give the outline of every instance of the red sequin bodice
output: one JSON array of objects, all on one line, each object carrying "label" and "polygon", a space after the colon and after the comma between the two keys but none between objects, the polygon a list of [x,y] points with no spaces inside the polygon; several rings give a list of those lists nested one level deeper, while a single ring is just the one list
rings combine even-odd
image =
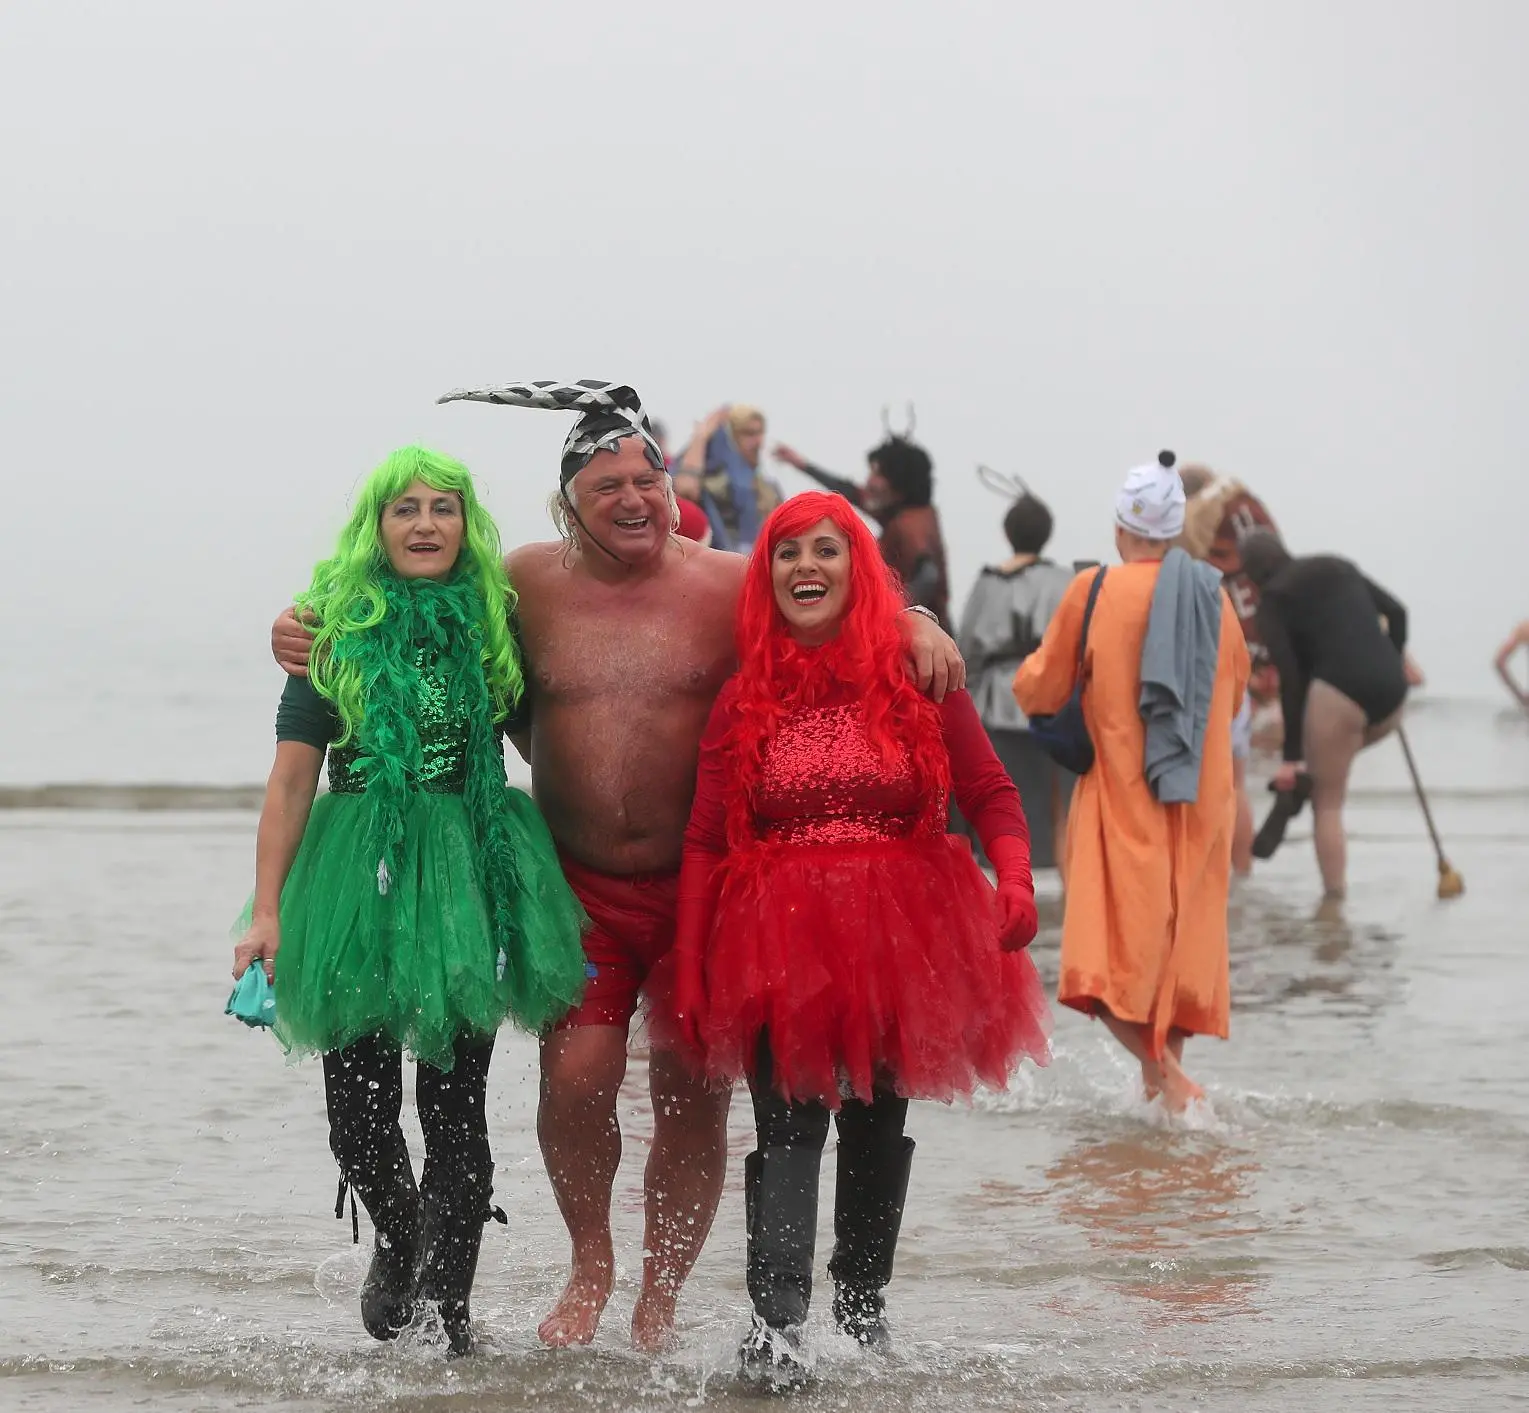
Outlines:
[{"label": "red sequin bodice", "polygon": [[862,711],[856,704],[799,708],[786,717],[764,753],[759,783],[754,796],[754,820],[761,839],[790,844],[847,844],[908,838],[918,827],[922,803],[909,754],[901,747],[891,764],[885,764],[865,729]]}]

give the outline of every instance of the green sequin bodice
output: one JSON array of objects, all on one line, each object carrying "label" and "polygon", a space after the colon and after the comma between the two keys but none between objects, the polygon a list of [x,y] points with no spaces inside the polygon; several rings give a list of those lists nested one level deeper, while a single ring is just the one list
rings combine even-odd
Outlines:
[{"label": "green sequin bodice", "polygon": [[[418,698],[413,717],[420,739],[421,766],[411,777],[412,787],[433,793],[463,794],[466,779],[469,724],[467,710],[450,702],[446,685],[433,656],[421,647],[415,657],[419,685]],[[337,794],[364,794],[366,777],[356,764],[361,751],[354,737],[346,747],[331,747],[326,761],[330,791]]]}]

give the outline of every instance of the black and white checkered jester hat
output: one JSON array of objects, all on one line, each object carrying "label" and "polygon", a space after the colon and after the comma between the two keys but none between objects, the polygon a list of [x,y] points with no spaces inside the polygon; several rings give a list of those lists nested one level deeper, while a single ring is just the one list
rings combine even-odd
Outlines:
[{"label": "black and white checkered jester hat", "polygon": [[565,488],[598,451],[614,449],[621,440],[635,435],[643,440],[646,457],[655,468],[664,471],[666,465],[636,391],[628,385],[594,380],[571,382],[536,380],[477,390],[457,390],[443,395],[436,401],[470,400],[523,407],[576,412],[580,414],[564,444],[560,468],[560,487]]}]

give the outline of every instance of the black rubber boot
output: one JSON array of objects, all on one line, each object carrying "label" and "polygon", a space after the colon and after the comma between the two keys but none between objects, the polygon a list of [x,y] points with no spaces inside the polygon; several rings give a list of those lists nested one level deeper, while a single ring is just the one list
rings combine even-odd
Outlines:
[{"label": "black rubber boot", "polygon": [[428,1185],[423,1196],[418,1270],[415,1286],[416,1303],[432,1302],[438,1309],[452,1356],[464,1356],[473,1352],[476,1343],[471,1323],[470,1302],[484,1227],[488,1220],[507,1221],[502,1210],[488,1206],[486,1194],[479,1196],[477,1183],[450,1181]]},{"label": "black rubber boot", "polygon": [[782,1146],[751,1153],[744,1164],[747,1238],[747,1286],[754,1309],[753,1324],[739,1351],[739,1377],[746,1382],[776,1392],[800,1388],[808,1382],[808,1368],[801,1350],[801,1328],[807,1317],[812,1287],[822,1150]]},{"label": "black rubber boot", "polygon": [[883,1352],[890,1348],[891,1334],[885,1319],[882,1292],[891,1279],[915,1144],[905,1136],[891,1153],[857,1150],[839,1142],[834,1222],[835,1244],[828,1269],[837,1286],[832,1310],[838,1328],[863,1346]]},{"label": "black rubber boot", "polygon": [[1312,792],[1312,779],[1304,772],[1297,775],[1293,788],[1286,791],[1275,791],[1275,801],[1254,839],[1251,851],[1254,858],[1265,860],[1272,857],[1282,842],[1289,822],[1299,814]]},{"label": "black rubber boot", "polygon": [[361,1318],[368,1333],[380,1340],[391,1340],[410,1324],[413,1314],[414,1273],[417,1257],[420,1202],[407,1145],[399,1131],[383,1153],[367,1154],[366,1171],[353,1170],[342,1177],[336,1216],[342,1215],[345,1190],[348,1185],[354,1202],[358,1197],[372,1219],[375,1233],[374,1253],[360,1293]]}]

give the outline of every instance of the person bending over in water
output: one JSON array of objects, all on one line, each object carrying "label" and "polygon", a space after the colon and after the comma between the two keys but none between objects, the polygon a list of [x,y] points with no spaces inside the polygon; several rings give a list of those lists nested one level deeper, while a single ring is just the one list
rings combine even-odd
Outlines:
[{"label": "person bending over in water", "polygon": [[1348,561],[1333,555],[1293,558],[1275,534],[1259,530],[1248,536],[1242,547],[1244,569],[1259,588],[1258,624],[1279,676],[1284,722],[1283,762],[1270,785],[1280,796],[1254,848],[1259,857],[1269,857],[1277,846],[1285,824],[1309,793],[1314,808],[1314,843],[1327,899],[1342,899],[1346,885],[1346,841],[1342,813],[1349,774],[1358,752],[1396,729],[1409,686],[1403,659],[1407,637],[1407,615],[1403,605]]},{"label": "person bending over in water", "polygon": [[[361,1294],[362,1321],[374,1337],[387,1340],[412,1321],[417,1301],[436,1301],[454,1354],[472,1349],[469,1299],[494,1177],[483,1100],[496,1031],[507,1015],[534,1033],[562,1018],[583,986],[582,913],[562,876],[547,827],[531,798],[506,784],[501,727],[522,690],[521,666],[507,621],[511,599],[496,527],[479,504],[465,466],[417,446],[393,453],[366,481],[333,556],[320,563],[300,604],[317,619],[303,677],[289,677],[276,717],[277,749],[258,829],[255,890],[233,973],[261,964],[274,980],[277,1036],[289,1050],[322,1054],[332,1148],[343,1178],[373,1220],[377,1244]],[[419,1187],[399,1120],[402,1100],[401,1049],[415,1057],[417,1108],[427,1150]],[[318,775],[327,755],[330,791],[314,804]]]},{"label": "person bending over in water", "polygon": [[[1116,500],[1116,547],[1123,564],[1075,577],[1037,649],[1018,669],[1013,691],[1030,717],[1059,711],[1083,680],[1082,706],[1096,761],[1075,787],[1068,828],[1068,894],[1063,926],[1059,1001],[1100,1018],[1140,1064],[1146,1093],[1178,1112],[1203,1094],[1182,1069],[1183,1044],[1190,1033],[1227,1037],[1229,1021],[1228,897],[1234,812],[1232,723],[1247,684],[1249,658],[1242,632],[1216,573],[1171,546],[1183,526],[1185,496],[1167,451],[1157,464],[1132,471]],[[1167,736],[1143,716],[1144,679],[1174,690],[1186,717]],[[1080,665],[1080,648],[1087,603],[1097,584],[1097,600]],[[1165,662],[1182,664],[1178,682],[1161,676]]]}]

